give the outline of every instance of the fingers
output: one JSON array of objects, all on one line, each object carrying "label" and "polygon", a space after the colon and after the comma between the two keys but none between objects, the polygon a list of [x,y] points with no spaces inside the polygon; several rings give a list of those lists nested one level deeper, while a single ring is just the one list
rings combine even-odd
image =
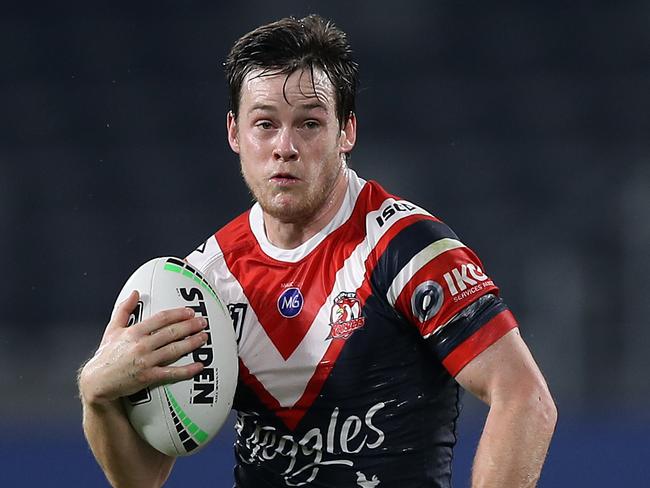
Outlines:
[{"label": "fingers", "polygon": [[[201,371],[203,367],[201,363],[178,366],[169,366],[173,363],[205,344],[209,337],[207,333],[202,331],[208,323],[201,317],[193,317],[193,318],[154,329],[152,333],[138,339],[139,347],[138,359],[135,363],[145,375],[145,382],[165,383],[179,381],[189,378]],[[164,313],[150,324],[143,330],[149,330],[156,327],[160,323],[165,323],[170,320],[176,320],[178,310],[171,310]],[[184,309],[179,309],[181,313]],[[145,325],[144,321],[141,325]]]},{"label": "fingers", "polygon": [[190,379],[202,371],[204,367],[202,363],[198,362],[182,366],[171,367],[171,366],[152,368],[152,375],[155,379],[153,384],[167,384]]},{"label": "fingers", "polygon": [[191,319],[169,325],[156,330],[154,333],[143,339],[152,350],[154,350],[183,339],[199,332],[205,328],[207,324],[204,318],[200,317],[196,317]]},{"label": "fingers", "polygon": [[137,325],[136,330],[140,332],[141,335],[147,335],[157,331],[168,325],[186,321],[194,317],[195,313],[192,309],[186,308],[176,308],[159,312]]},{"label": "fingers", "polygon": [[189,379],[202,371],[204,367],[203,363],[199,362],[195,362],[183,365],[171,366],[177,360],[205,344],[208,338],[208,334],[204,332],[200,332],[182,340],[173,342],[151,352],[133,363],[139,370],[136,376],[141,383],[140,389],[145,386],[154,386],[172,383]]},{"label": "fingers", "polygon": [[[146,387],[154,387],[160,385],[167,384],[189,379],[202,371],[205,366],[200,362],[194,362],[189,364],[177,366],[161,365],[149,367],[143,367],[133,374],[134,379],[136,384],[132,386],[129,390],[138,391]],[[125,393],[121,392],[118,396],[125,396],[132,393],[129,391]]]},{"label": "fingers", "polygon": [[152,364],[157,365],[168,365],[172,363],[202,346],[208,341],[208,334],[204,332],[200,332],[182,340],[169,343],[152,352],[149,357]]},{"label": "fingers", "polygon": [[[133,291],[116,308],[106,329],[99,348],[92,359],[84,366],[85,376],[90,379],[85,383],[93,384],[93,397],[102,401],[111,401],[117,398],[131,394],[147,386],[180,381],[191,378],[203,369],[203,364],[199,362],[180,365],[172,365],[178,360],[207,342],[209,335],[201,330],[207,326],[204,318],[195,316],[194,310],[187,308],[177,308],[160,312],[131,327],[127,327],[129,319],[141,297],[137,291]],[[192,360],[187,357],[183,362]]]}]

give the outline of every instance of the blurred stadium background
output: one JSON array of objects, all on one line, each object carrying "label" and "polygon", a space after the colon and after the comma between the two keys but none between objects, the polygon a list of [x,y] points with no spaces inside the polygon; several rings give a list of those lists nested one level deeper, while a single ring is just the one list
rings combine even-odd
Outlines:
[{"label": "blurred stadium background", "polygon": [[[128,7],[88,2],[24,4],[21,8],[4,6],[0,21],[1,90],[0,145],[0,254],[5,256],[0,325],[0,487],[105,486],[105,482],[83,440],[75,382],[76,367],[95,349],[119,288],[134,268],[155,255],[185,255],[218,227],[251,203],[225,138],[226,87],[220,66],[235,38],[256,26],[286,15],[302,16],[315,11],[331,18],[348,33],[361,66],[362,89],[357,101],[361,133],[351,164],[362,176],[379,180],[392,191],[421,204],[449,223],[478,253],[521,323],[523,333],[544,371],[559,405],[560,421],[540,487],[648,486],[650,475],[650,115],[650,2],[601,2],[337,1],[326,2],[136,2]],[[231,430],[226,431],[203,454],[180,460],[168,486],[232,486]],[[456,486],[467,486],[467,475],[485,409],[467,397],[454,470]]]}]

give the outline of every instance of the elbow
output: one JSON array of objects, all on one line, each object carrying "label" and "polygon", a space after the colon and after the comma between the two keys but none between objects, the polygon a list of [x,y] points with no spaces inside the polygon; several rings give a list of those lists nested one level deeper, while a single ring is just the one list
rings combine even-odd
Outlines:
[{"label": "elbow", "polygon": [[540,404],[540,409],[542,410],[542,414],[546,424],[552,433],[555,429],[558,418],[558,412],[557,407],[550,393],[547,389],[545,396],[539,396],[538,400]]},{"label": "elbow", "polygon": [[530,422],[537,425],[538,429],[552,435],[556,427],[558,416],[558,412],[557,407],[546,385],[539,385],[541,386],[532,390],[527,396],[526,401],[520,403],[521,406],[524,406],[524,411],[519,413],[526,416]]},{"label": "elbow", "polygon": [[540,434],[544,433],[550,436],[553,434],[557,423],[558,415],[557,407],[545,383],[539,384],[532,382],[521,388],[515,388],[505,395],[499,395],[491,404],[490,410],[500,414],[514,418],[524,419],[529,428],[537,430]]}]

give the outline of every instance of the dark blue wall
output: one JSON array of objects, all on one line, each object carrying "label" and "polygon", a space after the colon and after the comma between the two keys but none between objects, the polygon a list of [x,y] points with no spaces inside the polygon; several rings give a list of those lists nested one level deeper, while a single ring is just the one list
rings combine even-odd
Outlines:
[{"label": "dark blue wall", "polygon": [[[647,487],[650,479],[650,442],[650,424],[642,424],[634,419],[623,419],[612,416],[561,419],[539,488],[580,487]],[[11,432],[0,441],[0,486],[34,488],[46,486],[54,488],[108,486],[86,445],[79,424],[73,424],[67,429],[32,432],[29,428]],[[233,480],[232,431],[226,428],[202,451],[195,455],[179,459],[166,486],[180,488],[194,485],[217,488],[231,488]],[[459,440],[454,463],[454,486],[462,487],[469,486],[468,477],[474,450],[480,431],[480,423],[475,419],[467,419],[461,425]]]}]

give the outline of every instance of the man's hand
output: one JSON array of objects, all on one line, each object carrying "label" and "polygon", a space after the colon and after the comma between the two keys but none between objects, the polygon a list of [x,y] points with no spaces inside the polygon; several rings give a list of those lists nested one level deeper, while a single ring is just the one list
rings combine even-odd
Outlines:
[{"label": "man's hand", "polygon": [[205,318],[195,317],[194,310],[187,308],[180,308],[163,311],[131,327],[127,327],[128,319],[139,299],[138,291],[134,291],[125,301],[120,304],[105,330],[100,346],[94,355],[83,367],[79,375],[79,389],[85,402],[98,405],[113,402],[121,397],[130,395],[148,386],[179,381],[191,378],[203,369],[202,363],[197,362],[182,366],[168,366],[181,357],[206,343],[208,336],[203,330],[206,325]]}]

